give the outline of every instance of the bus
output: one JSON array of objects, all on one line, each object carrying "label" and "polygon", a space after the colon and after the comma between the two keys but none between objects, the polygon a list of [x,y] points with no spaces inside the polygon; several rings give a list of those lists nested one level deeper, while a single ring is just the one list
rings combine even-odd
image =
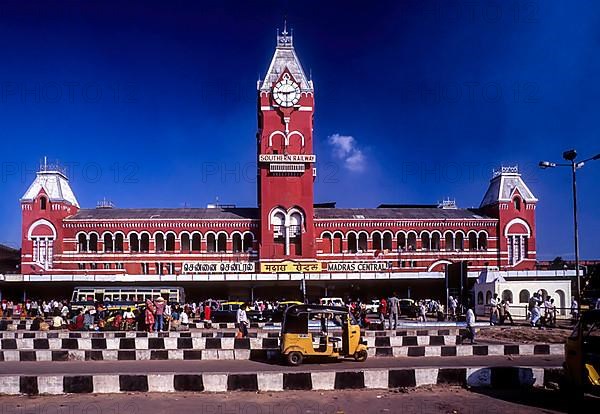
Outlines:
[{"label": "bus", "polygon": [[82,286],[74,288],[71,300],[72,308],[75,309],[90,308],[95,306],[95,303],[103,303],[111,307],[133,307],[144,304],[147,299],[155,300],[160,295],[169,303],[185,303],[185,297],[184,289],[181,287],[159,287],[137,286],[124,286],[94,287]]}]

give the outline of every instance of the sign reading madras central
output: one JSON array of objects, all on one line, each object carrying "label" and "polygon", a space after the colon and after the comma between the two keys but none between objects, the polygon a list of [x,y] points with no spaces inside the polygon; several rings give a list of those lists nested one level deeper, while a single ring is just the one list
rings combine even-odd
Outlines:
[{"label": "sign reading madras central", "polygon": [[388,261],[376,261],[372,262],[327,262],[327,271],[332,272],[376,272],[390,270],[392,267],[392,262]]},{"label": "sign reading madras central", "polygon": [[300,273],[317,272],[321,272],[322,268],[321,263],[317,261],[305,262],[283,261],[284,262],[266,263],[261,263],[260,266],[261,272],[266,273]]},{"label": "sign reading madras central", "polygon": [[254,262],[184,262],[182,269],[183,273],[248,273],[246,272],[254,273],[256,267]]},{"label": "sign reading madras central", "polygon": [[307,163],[316,163],[316,155],[310,154],[259,154],[259,162],[270,163],[275,163],[279,162],[286,163],[292,162]]}]

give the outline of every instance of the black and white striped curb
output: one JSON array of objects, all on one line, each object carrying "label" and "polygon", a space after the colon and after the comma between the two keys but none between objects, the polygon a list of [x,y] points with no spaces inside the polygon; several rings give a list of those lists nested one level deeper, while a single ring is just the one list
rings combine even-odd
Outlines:
[{"label": "black and white striped curb", "polygon": [[[113,349],[100,348],[78,349],[35,349],[21,350],[17,349],[0,351],[0,361],[18,361],[22,362],[37,361],[108,361],[131,360],[273,360],[281,358],[277,340],[265,339],[261,341],[275,341],[271,344],[263,344],[252,348],[252,339],[237,339],[224,347],[206,348],[194,347],[194,338],[171,338],[178,341],[188,340],[181,348],[149,348],[141,349],[137,348]],[[523,356],[544,355],[564,355],[564,346],[559,344],[527,344],[525,345],[466,345],[377,347],[368,349],[369,356],[374,357],[447,357],[519,355]]]},{"label": "black and white striped curb", "polygon": [[0,377],[0,394],[25,394],[29,395],[48,394],[145,392],[178,392],[182,391],[205,392],[250,391],[321,390],[407,388],[428,385],[456,385],[460,386],[506,388],[539,387],[550,381],[560,377],[561,368],[504,367],[478,367],[474,368],[438,368],[372,369],[352,371],[280,372],[238,373],[168,374],[111,375],[50,375],[30,376],[6,375]]}]

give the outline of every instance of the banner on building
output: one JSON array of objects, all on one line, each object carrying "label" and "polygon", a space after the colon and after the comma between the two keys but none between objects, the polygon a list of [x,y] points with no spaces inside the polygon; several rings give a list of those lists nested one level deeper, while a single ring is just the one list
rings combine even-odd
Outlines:
[{"label": "banner on building", "polygon": [[283,261],[284,262],[268,263],[261,263],[260,266],[261,272],[266,273],[310,273],[321,272],[322,268],[321,263],[317,261],[305,262]]},{"label": "banner on building", "polygon": [[184,274],[197,273],[254,273],[256,268],[255,263],[253,262],[185,262],[182,267],[182,271]]},{"label": "banner on building", "polygon": [[312,154],[259,154],[259,162],[272,163],[280,162],[287,163],[291,162],[292,163],[316,163],[316,155]]},{"label": "banner on building", "polygon": [[387,271],[392,268],[392,261],[383,261],[361,262],[353,262],[348,261],[344,262],[327,262],[327,272],[378,272]]}]

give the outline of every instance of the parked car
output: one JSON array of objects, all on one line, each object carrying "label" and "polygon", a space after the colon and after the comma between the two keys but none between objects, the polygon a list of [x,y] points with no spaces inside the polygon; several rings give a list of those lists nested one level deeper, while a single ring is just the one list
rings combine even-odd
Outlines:
[{"label": "parked car", "polygon": [[301,305],[303,302],[295,301],[283,301],[278,303],[277,307],[274,309],[269,311],[265,311],[265,316],[268,321],[275,322],[282,322],[284,313],[290,307],[296,305]]},{"label": "parked car", "polygon": [[338,297],[325,297],[320,299],[319,303],[320,305],[329,306],[338,306],[342,307],[346,306],[342,298]]},{"label": "parked car", "polygon": [[228,301],[219,303],[219,307],[211,312],[211,320],[214,322],[219,323],[236,322],[237,311],[244,302],[234,301]]},{"label": "parked car", "polygon": [[418,308],[414,300],[410,299],[401,299],[399,300],[399,304],[401,315],[402,315],[410,317],[416,317],[418,314]]},{"label": "parked car", "polygon": [[365,305],[367,313],[378,313],[379,309],[380,301],[381,300],[375,299]]}]

